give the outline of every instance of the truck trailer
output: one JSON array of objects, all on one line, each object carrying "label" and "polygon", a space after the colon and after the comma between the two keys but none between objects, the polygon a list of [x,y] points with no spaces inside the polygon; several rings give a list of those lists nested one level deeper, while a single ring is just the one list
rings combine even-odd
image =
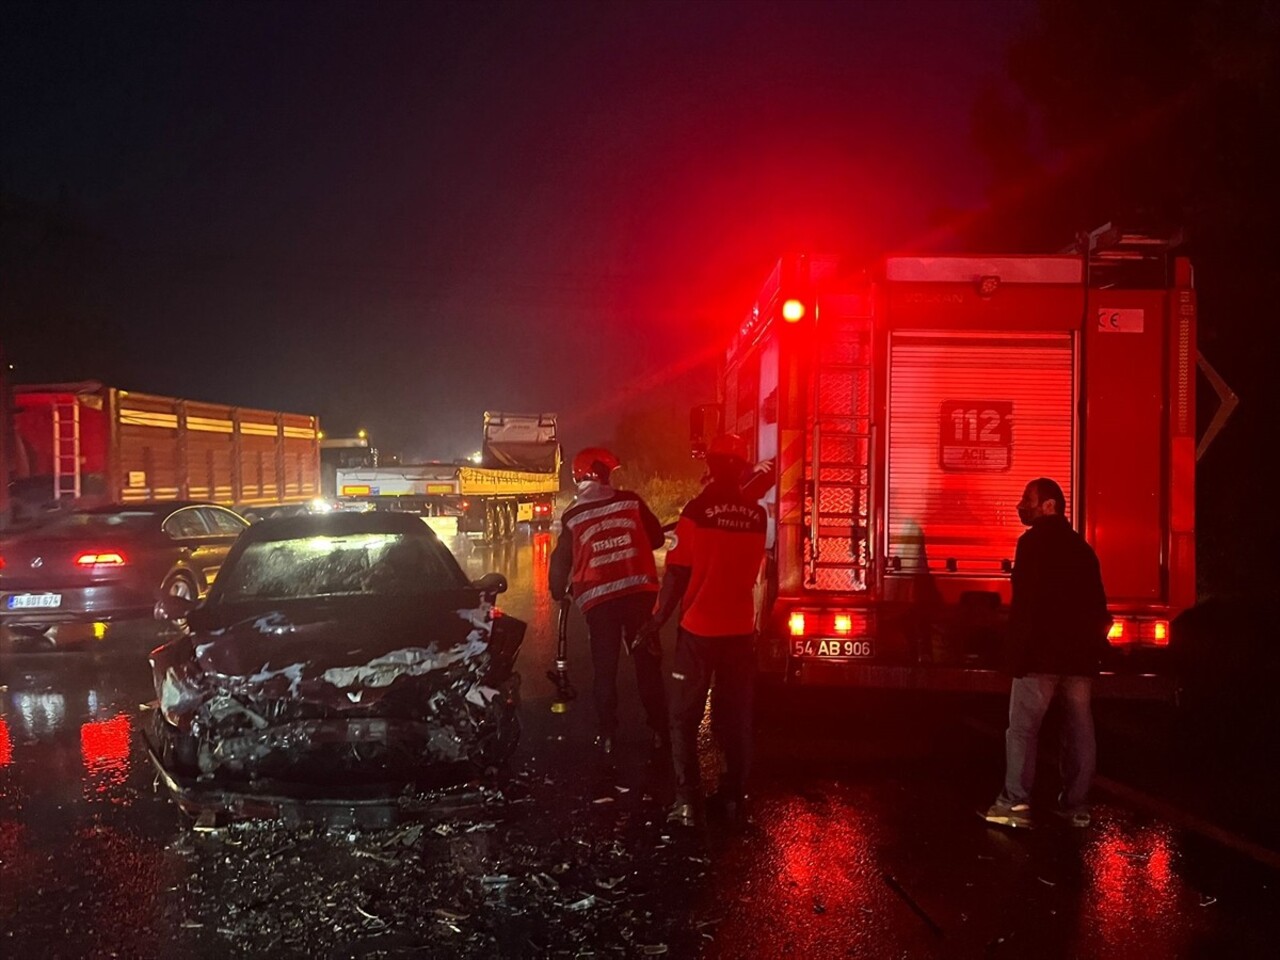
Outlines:
[{"label": "truck trailer", "polygon": [[716,429],[739,433],[772,469],[763,501],[770,519],[767,562],[760,586],[761,668],[795,683],[966,691],[1008,689],[1000,668],[1015,545],[1022,531],[1015,507],[1028,480],[1043,476],[1057,480],[1066,494],[1068,518],[1097,550],[1113,617],[1099,694],[1163,698],[1172,694],[1168,650],[1174,618],[1195,603],[1196,303],[1191,264],[1152,238],[1095,235],[1080,253],[1039,256],[892,256],[873,266],[851,268],[837,256],[793,255],[780,259],[733,336],[719,378],[718,403],[694,409],[694,455]]},{"label": "truck trailer", "polygon": [[555,498],[560,488],[561,452],[557,437],[556,415],[485,412],[483,440],[479,462],[427,463],[337,469],[337,496],[344,509],[379,509],[412,512],[427,517],[456,517],[458,533],[479,535],[488,542],[511,538],[519,522],[529,522],[534,529],[548,529],[552,520]]},{"label": "truck trailer", "polygon": [[28,515],[73,503],[80,506],[166,500],[205,500],[230,506],[247,513],[277,505],[307,502],[320,496],[318,420],[315,416],[254,409],[153,395],[109,387],[97,382],[13,386],[11,399],[12,449],[8,451],[15,514]]}]

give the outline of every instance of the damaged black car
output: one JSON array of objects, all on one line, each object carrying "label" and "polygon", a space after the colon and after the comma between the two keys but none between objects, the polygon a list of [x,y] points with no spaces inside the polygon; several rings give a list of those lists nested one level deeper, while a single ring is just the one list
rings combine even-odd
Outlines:
[{"label": "damaged black car", "polygon": [[158,613],[179,625],[180,635],[151,652],[156,698],[148,739],[154,761],[181,802],[203,787],[273,794],[307,792],[371,795],[411,785],[441,785],[502,765],[518,742],[516,656],[527,625],[500,612],[494,600],[508,585],[499,573],[470,583],[451,553],[417,517],[392,513],[336,514],[264,520],[241,535],[204,601],[166,596]]}]

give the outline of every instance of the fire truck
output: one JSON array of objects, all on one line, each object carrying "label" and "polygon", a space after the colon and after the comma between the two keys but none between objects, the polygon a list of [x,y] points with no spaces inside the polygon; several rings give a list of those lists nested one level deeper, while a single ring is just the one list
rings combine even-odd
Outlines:
[{"label": "fire truck", "polygon": [[1079,251],[1043,256],[891,256],[872,266],[851,266],[835,256],[795,254],[779,260],[731,340],[720,375],[718,403],[694,408],[692,428],[695,457],[716,429],[739,433],[772,469],[762,502],[769,515],[768,558],[760,590],[761,668],[802,684],[965,691],[1005,691],[1008,679],[999,672],[1016,542],[1023,530],[1015,508],[1027,481],[1044,475],[1064,489],[1068,517],[1098,553],[1113,619],[1100,695],[1164,698],[1173,692],[1167,661],[1173,619],[1195,602],[1196,303],[1191,264],[1158,238],[1123,234],[1109,227],[1082,238]]},{"label": "fire truck", "polygon": [[519,522],[528,522],[532,529],[548,530],[552,521],[555,497],[560,488],[561,451],[557,437],[557,419],[554,413],[524,414],[485,411],[484,432],[479,462],[431,463],[344,467],[336,469],[337,500],[343,509],[378,509],[417,513],[427,518],[454,517],[458,534],[479,534],[487,543],[512,538]]}]

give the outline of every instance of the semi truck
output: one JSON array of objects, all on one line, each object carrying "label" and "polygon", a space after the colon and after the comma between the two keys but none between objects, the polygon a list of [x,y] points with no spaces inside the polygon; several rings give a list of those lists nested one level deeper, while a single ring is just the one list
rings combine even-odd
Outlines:
[{"label": "semi truck", "polygon": [[231,506],[247,514],[284,504],[304,504],[320,496],[319,425],[315,416],[245,408],[134,392],[91,382],[11,386],[8,399],[10,429],[4,451],[15,520],[73,504],[79,506],[166,500],[204,500]]},{"label": "semi truck", "polygon": [[519,522],[528,522],[535,529],[548,529],[552,521],[556,494],[560,491],[561,450],[558,442],[556,415],[485,412],[480,462],[437,462],[337,469],[337,494],[343,509],[380,509],[413,512],[428,518],[455,517],[459,534],[478,534],[486,541],[499,541],[512,537]]},{"label": "semi truck", "polygon": [[896,256],[853,268],[837,256],[797,254],[779,259],[730,341],[719,376],[717,403],[695,407],[691,423],[695,457],[718,429],[741,434],[767,469],[762,501],[769,515],[767,560],[759,587],[760,668],[794,683],[965,691],[1008,689],[998,668],[1009,606],[1012,563],[1021,527],[1015,507],[1028,480],[1043,476],[1057,480],[1066,494],[1068,518],[1097,550],[1113,617],[1099,690],[1102,695],[1165,698],[1172,693],[1168,656],[1173,620],[1195,602],[1196,302],[1191,263],[1159,239],[1107,229],[1086,236],[1079,251],[1040,256]]}]

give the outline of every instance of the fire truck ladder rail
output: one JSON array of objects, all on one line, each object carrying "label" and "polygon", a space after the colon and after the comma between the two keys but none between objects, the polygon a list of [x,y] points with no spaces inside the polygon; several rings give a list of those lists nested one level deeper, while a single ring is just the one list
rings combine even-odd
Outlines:
[{"label": "fire truck ladder rail", "polygon": [[81,455],[79,403],[73,398],[69,401],[54,402],[52,409],[54,485],[53,494],[55,501],[67,498],[78,499],[81,495]]},{"label": "fire truck ladder rail", "polygon": [[865,590],[869,581],[872,561],[872,464],[875,436],[871,405],[873,368],[871,362],[871,328],[865,321],[839,319],[827,328],[830,339],[816,366],[813,382],[809,484],[810,503],[807,529],[808,549],[806,580],[809,587],[820,587],[824,581],[832,589]]}]

